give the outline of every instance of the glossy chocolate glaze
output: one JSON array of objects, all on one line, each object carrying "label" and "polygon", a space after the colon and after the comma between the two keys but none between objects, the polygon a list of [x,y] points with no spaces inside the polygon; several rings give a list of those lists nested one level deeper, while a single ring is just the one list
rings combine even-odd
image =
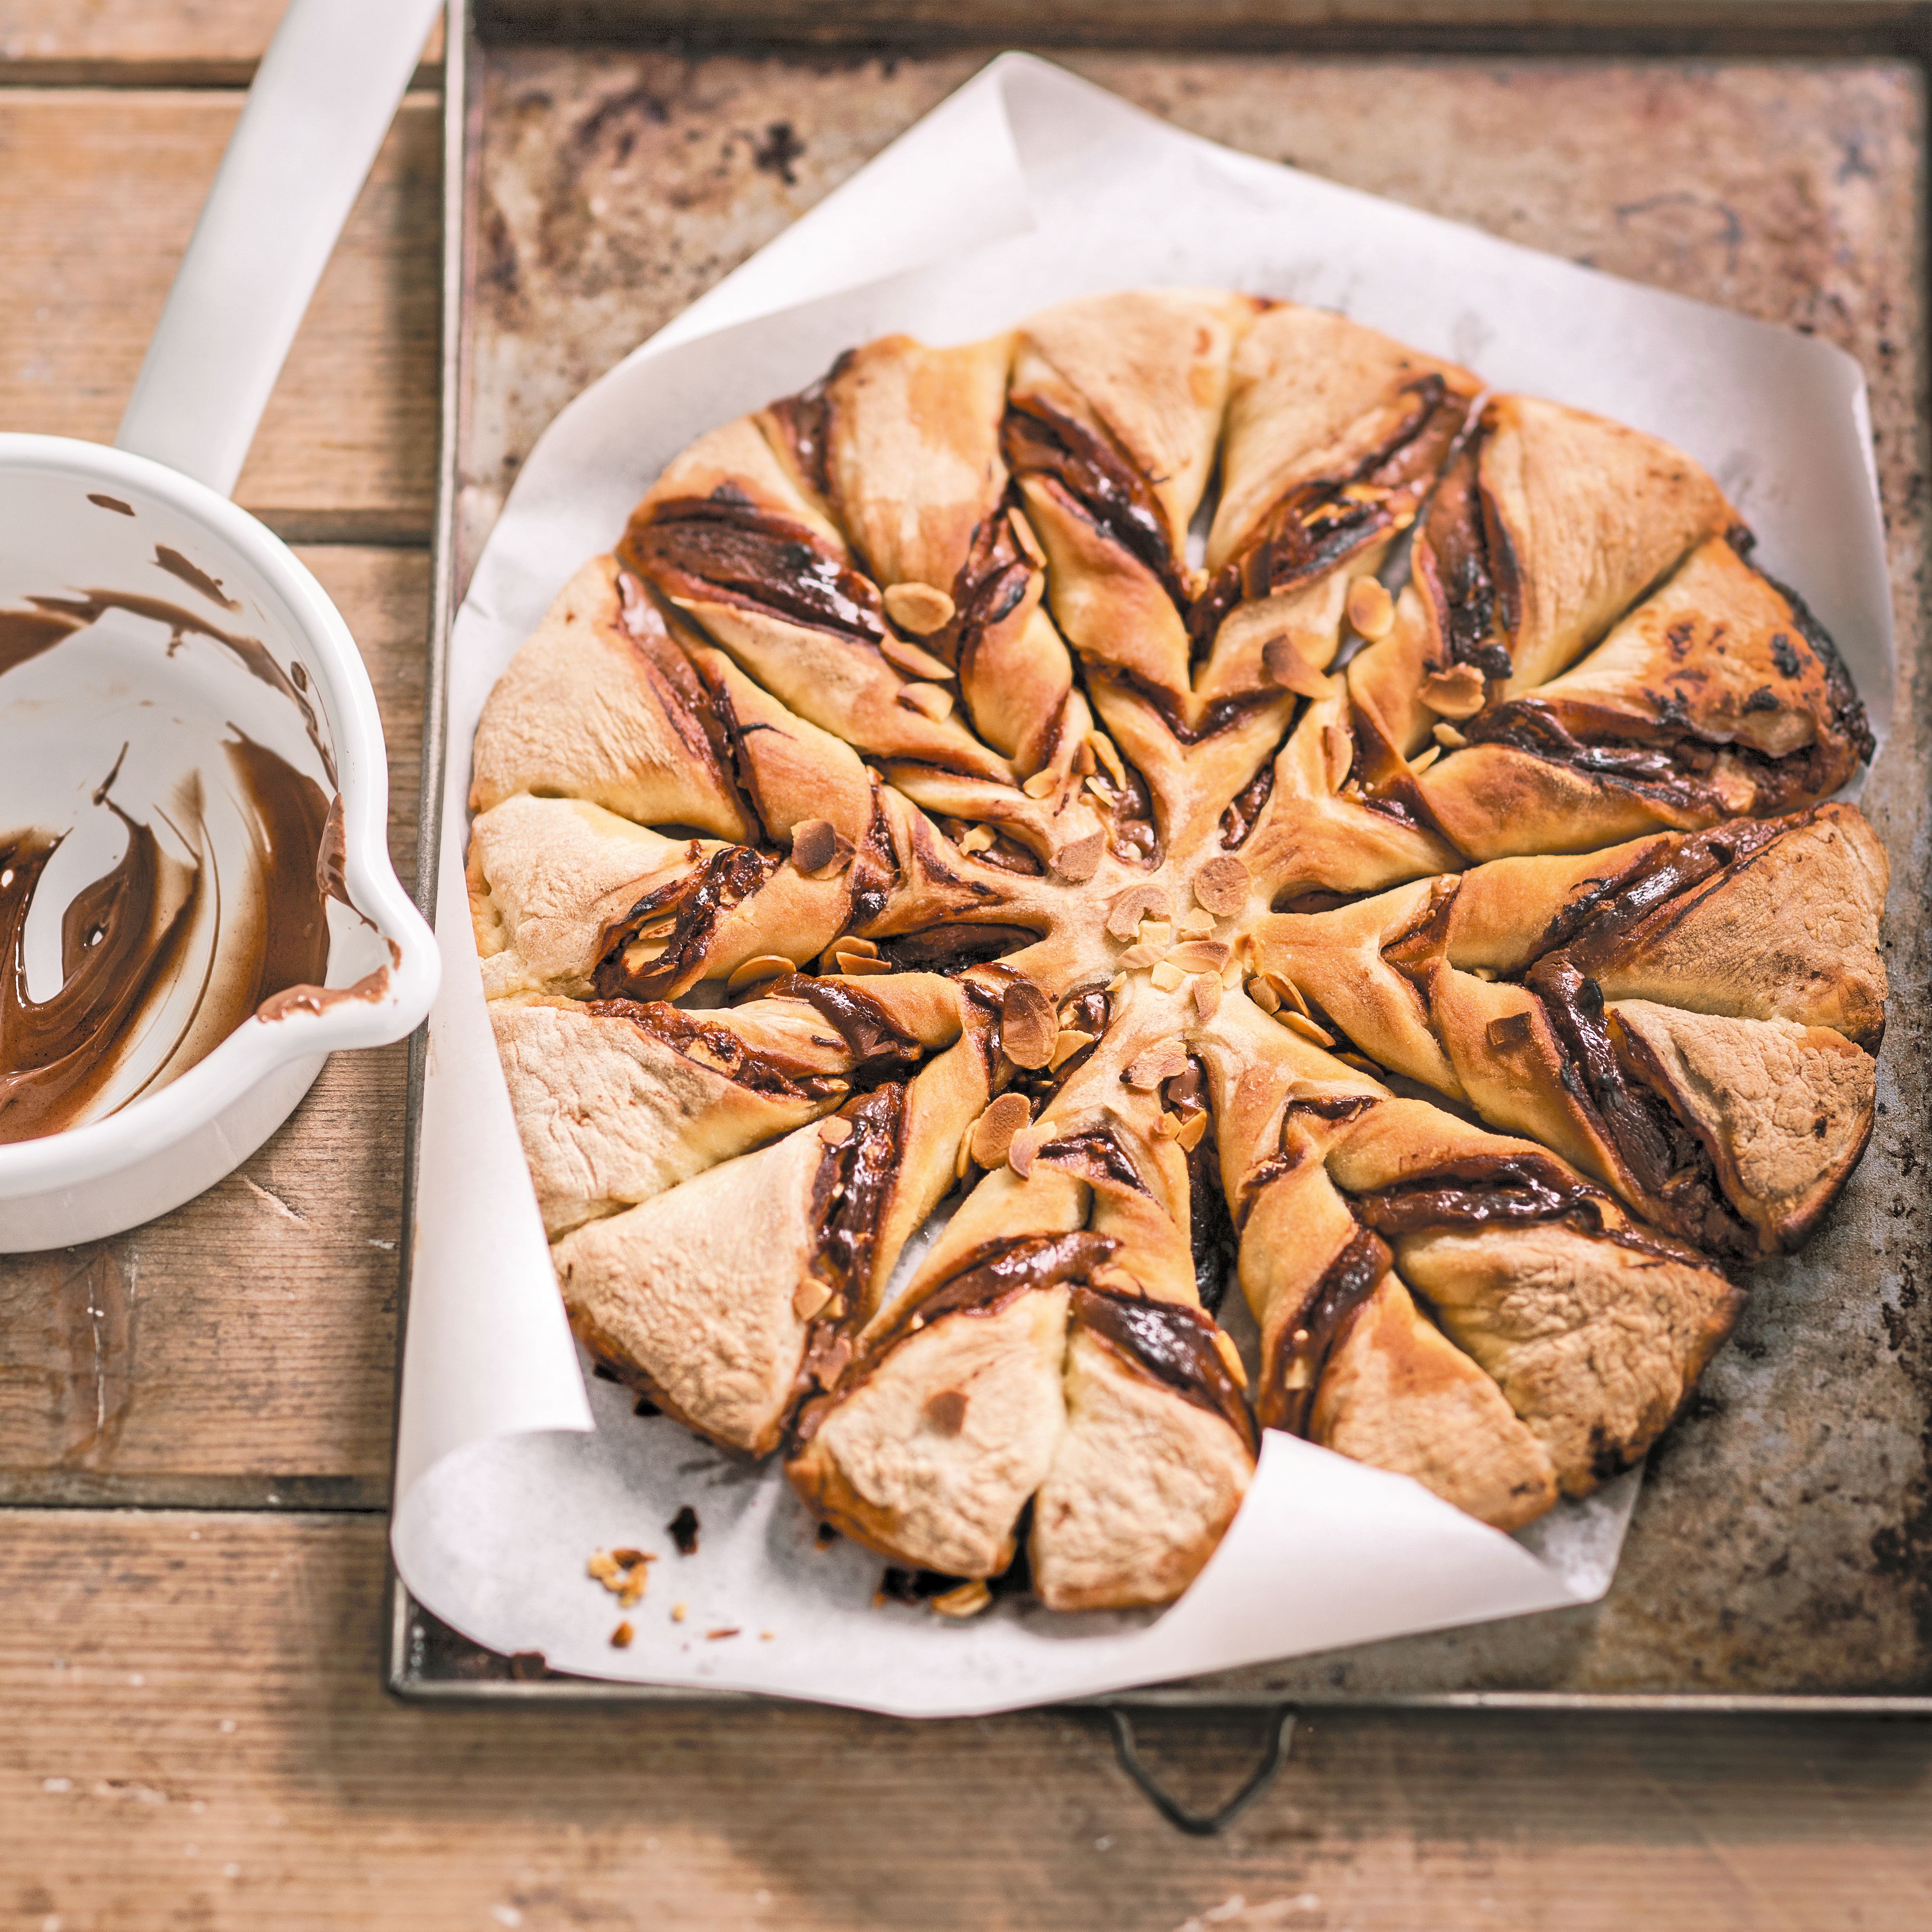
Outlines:
[{"label": "glossy chocolate glaze", "polygon": [[1072,1290],[1070,1307],[1071,1324],[1093,1334],[1150,1378],[1172,1389],[1194,1405],[1228,1421],[1252,1450],[1256,1443],[1254,1426],[1244,1395],[1216,1342],[1216,1327],[1210,1316],[1184,1305],[1082,1285]]},{"label": "glossy chocolate glaze", "polygon": [[730,484],[722,484],[708,497],[667,500],[650,505],[633,516],[616,553],[624,566],[674,598],[730,604],[768,611],[790,622],[875,644],[886,632],[878,588],[825,548],[813,530],[773,512],[760,508]]}]

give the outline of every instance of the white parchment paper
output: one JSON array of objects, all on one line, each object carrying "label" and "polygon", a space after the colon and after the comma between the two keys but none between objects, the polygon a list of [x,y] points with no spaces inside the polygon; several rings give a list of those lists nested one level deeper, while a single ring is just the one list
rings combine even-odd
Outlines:
[{"label": "white parchment paper", "polygon": [[[398,1568],[416,1598],[473,1640],[586,1675],[760,1691],[919,1716],[988,1712],[1597,1599],[1608,1588],[1640,1479],[1634,1473],[1512,1539],[1466,1517],[1414,1484],[1272,1432],[1241,1514],[1191,1591],[1165,1612],[1058,1616],[1010,1603],[964,1626],[872,1599],[880,1565],[848,1542],[824,1551],[780,1474],[712,1450],[666,1419],[637,1420],[623,1390],[585,1378],[563,1316],[487,1021],[463,886],[470,744],[487,692],[568,575],[616,540],[630,508],[667,460],[701,432],[816,379],[844,347],[895,329],[946,344],[996,332],[1052,301],[1138,284],[1210,284],[1327,306],[1478,370],[1496,386],[1544,394],[1670,437],[1708,466],[1757,532],[1766,566],[1802,590],[1841,648],[1882,736],[1892,708],[1891,614],[1862,380],[1850,358],[1817,341],[1582,268],[1179,133],[1044,62],[1006,55],[566,409],[532,452],[486,548],[453,632],[439,915],[444,988],[430,1022],[392,1534]],[[592,1550],[628,1544],[660,1552],[627,1650],[610,1646],[616,1602],[584,1574]],[[697,1554],[677,1556],[663,1526],[686,1504],[702,1525]]]}]

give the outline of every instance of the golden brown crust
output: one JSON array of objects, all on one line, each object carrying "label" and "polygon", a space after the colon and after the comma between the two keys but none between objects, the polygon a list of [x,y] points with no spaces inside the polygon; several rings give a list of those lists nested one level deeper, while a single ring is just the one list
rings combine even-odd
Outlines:
[{"label": "golden brown crust", "polygon": [[[1024,1534],[1036,1595],[1061,1610],[1168,1601],[1208,1562],[1252,1478],[1258,1419],[1400,1474],[1504,1530],[1630,1464],[1677,1412],[1741,1305],[1729,1268],[1804,1239],[1844,1181],[1871,1130],[1886,856],[1854,807],[1820,802],[1870,751],[1844,667],[1797,596],[1762,572],[1717,486],[1667,444],[1551,402],[1479,396],[1480,380],[1335,315],[1210,290],[1083,298],[987,341],[942,350],[892,336],[843,357],[824,382],[700,439],[651,486],[617,549],[580,572],[493,693],[475,748],[471,907],[507,1081],[573,1324],[592,1352],[694,1430],[785,1465],[810,1506],[889,1561],[977,1580],[1006,1570]],[[1231,1264],[1260,1332],[1256,1385],[1213,1314]],[[898,1287],[906,1244],[956,1187],[958,1207]],[[1400,539],[1422,515],[1408,584]]]}]

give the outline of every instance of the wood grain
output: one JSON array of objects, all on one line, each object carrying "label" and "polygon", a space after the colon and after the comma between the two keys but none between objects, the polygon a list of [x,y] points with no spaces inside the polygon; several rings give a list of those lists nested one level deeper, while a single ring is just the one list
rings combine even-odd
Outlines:
[{"label": "wood grain", "polygon": [[[920,1726],[806,1708],[433,1711],[388,1702],[376,1688],[382,1526],[357,1518],[41,1511],[0,1515],[0,1919],[86,1932],[160,1928],[620,1927],[965,1932],[1017,1927],[1082,1932],[1314,1932],[1340,1927],[1625,1932],[1632,1926],[1916,1932],[1932,1912],[1932,1726],[1816,1719],[1737,1722],[1390,1714],[1304,1720],[1280,1784],[1222,1840],[1186,1840],[1156,1821],[1115,1766],[1098,1717],[1058,1713]],[[1242,1720],[1198,1715],[1150,1721],[1149,1750],[1177,1786],[1202,1803],[1238,1778],[1255,1744]]]},{"label": "wood grain", "polygon": [[[400,1046],[334,1058],[292,1119],[236,1174],[174,1214],[112,1240],[40,1256],[0,1258],[0,1501],[380,1506],[386,1497],[400,1210],[400,1142],[406,1052]],[[418,550],[318,548],[299,553],[341,608],[364,652],[385,719],[390,761],[392,851],[405,878],[413,871],[429,560]]]},{"label": "wood grain", "polygon": [[[27,89],[0,89],[0,243],[8,268],[0,284],[0,422],[8,428],[111,440],[175,271],[239,110],[235,94]],[[239,482],[237,499],[291,540],[427,541],[432,512],[436,416],[440,138],[436,100],[418,94],[406,100],[308,312]]]}]

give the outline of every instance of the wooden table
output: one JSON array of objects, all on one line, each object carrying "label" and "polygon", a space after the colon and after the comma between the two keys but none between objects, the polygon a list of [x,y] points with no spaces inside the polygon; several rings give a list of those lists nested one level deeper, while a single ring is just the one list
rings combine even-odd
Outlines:
[{"label": "wooden table", "polygon": [[[292,1122],[238,1174],[177,1214],[110,1243],[0,1264],[0,1928],[599,1926],[1153,1928],[1916,1927],[1932,1924],[1932,1727],[1882,1720],[1348,1714],[1304,1720],[1278,1786],[1222,1840],[1185,1840],[1159,1822],[1118,1771],[1097,1720],[1052,1713],[916,1727],[806,1710],[428,1712],[386,1700],[377,1682],[394,1352],[404,1055],[400,1048],[336,1060]],[[280,0],[0,0],[0,427],[110,437],[161,300]],[[292,543],[341,604],[368,656],[390,735],[394,853],[412,866],[435,431],[439,72],[434,44],[289,362],[238,493]],[[1253,1738],[1180,1715],[1150,1726],[1153,1755],[1184,1792],[1208,1798],[1240,1774]],[[1917,430],[1894,422],[1890,459],[1916,462]]]}]

